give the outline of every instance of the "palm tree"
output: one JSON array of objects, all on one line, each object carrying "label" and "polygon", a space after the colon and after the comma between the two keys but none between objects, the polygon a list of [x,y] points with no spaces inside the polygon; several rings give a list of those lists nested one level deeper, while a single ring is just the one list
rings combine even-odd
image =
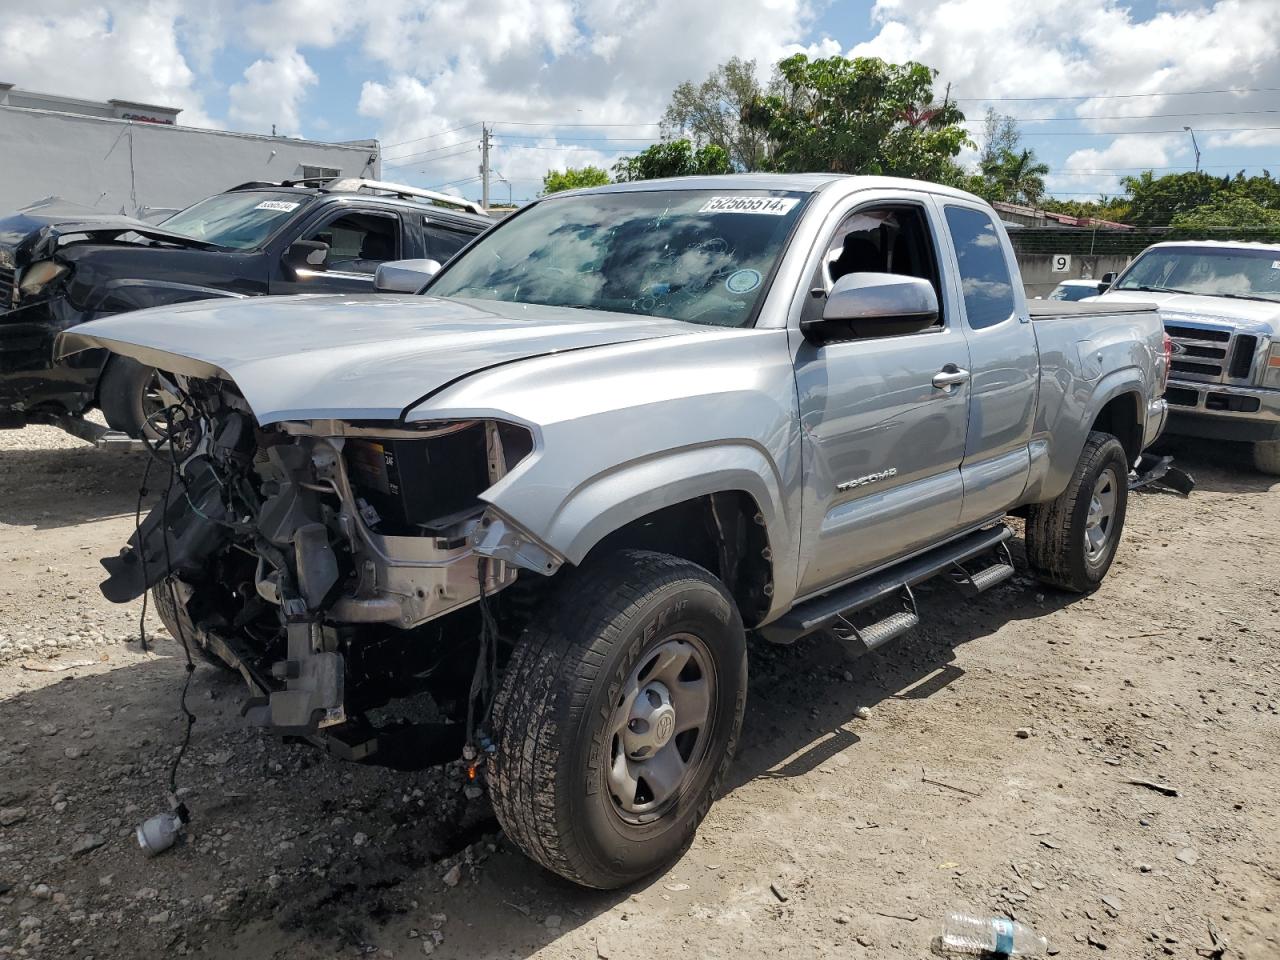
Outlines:
[{"label": "palm tree", "polygon": [[1044,177],[1049,174],[1050,168],[1046,163],[1037,161],[1033,150],[1024,148],[1017,154],[1007,150],[1001,160],[999,178],[1012,200],[1034,206],[1045,193]]}]

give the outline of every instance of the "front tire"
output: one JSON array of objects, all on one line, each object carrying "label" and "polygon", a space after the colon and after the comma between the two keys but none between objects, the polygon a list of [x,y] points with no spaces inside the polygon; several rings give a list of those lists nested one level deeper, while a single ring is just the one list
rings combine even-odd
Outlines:
[{"label": "front tire", "polygon": [[606,890],[626,885],[668,865],[685,849],[713,800],[729,766],[741,726],[747,681],[745,630],[733,600],[717,579],[696,564],[663,554],[629,550],[604,557],[597,566],[573,571],[519,640],[493,707],[494,751],[486,768],[494,809],[507,835],[534,861],[577,884]]},{"label": "front tire", "polygon": [[154,431],[146,428],[148,417],[163,406],[163,401],[157,400],[155,394],[156,371],[130,358],[117,356],[111,358],[102,374],[99,386],[99,406],[109,427],[136,439],[142,438],[147,429],[147,439],[154,441],[158,438]]},{"label": "front tire", "polygon": [[1280,441],[1259,441],[1252,445],[1253,462],[1257,470],[1263,473],[1271,475],[1280,475]]},{"label": "front tire", "polygon": [[204,634],[193,622],[184,605],[178,602],[176,592],[180,587],[171,579],[165,579],[151,588],[151,598],[159,618],[174,641],[181,646],[185,646],[192,655],[198,657],[219,670],[234,673],[235,669],[210,650]]},{"label": "front tire", "polygon": [[1082,593],[1095,589],[1108,572],[1121,538],[1127,506],[1129,462],[1122,444],[1112,435],[1096,431],[1090,433],[1068,486],[1055,500],[1030,506],[1025,527],[1026,555],[1034,574],[1043,582],[1067,591]]}]

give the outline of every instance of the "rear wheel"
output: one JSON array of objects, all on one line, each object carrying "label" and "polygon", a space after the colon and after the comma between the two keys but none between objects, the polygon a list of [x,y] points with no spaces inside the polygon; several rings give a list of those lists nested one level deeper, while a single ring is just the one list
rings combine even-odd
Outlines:
[{"label": "rear wheel", "polygon": [[1036,577],[1049,584],[1073,592],[1086,592],[1097,587],[1109,570],[1121,537],[1127,505],[1128,460],[1121,442],[1110,434],[1095,431],[1090,434],[1067,489],[1055,500],[1031,506],[1027,516],[1025,543],[1028,560]]},{"label": "rear wheel", "polygon": [[737,609],[722,585],[702,567],[668,555],[623,550],[603,559],[598,566],[573,572],[519,640],[494,706],[493,729],[497,749],[487,764],[494,809],[507,834],[535,861],[575,883],[598,888],[620,887],[667,865],[684,850],[710,805],[727,770],[740,729],[746,692],[745,633]]},{"label": "rear wheel", "polygon": [[1280,475],[1280,441],[1260,441],[1253,444],[1252,449],[1254,466],[1261,472],[1271,475]]}]

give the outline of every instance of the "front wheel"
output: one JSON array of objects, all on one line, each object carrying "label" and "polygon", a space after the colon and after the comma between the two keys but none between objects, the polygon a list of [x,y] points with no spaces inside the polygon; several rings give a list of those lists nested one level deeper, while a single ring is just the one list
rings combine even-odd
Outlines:
[{"label": "front wheel", "polygon": [[1045,583],[1073,592],[1084,593],[1096,588],[1108,571],[1121,538],[1127,506],[1128,458],[1120,441],[1110,434],[1095,431],[1090,433],[1068,486],[1055,500],[1031,506],[1027,516],[1025,542],[1027,558],[1035,575]]},{"label": "front wheel", "polygon": [[747,675],[745,633],[736,605],[718,580],[701,567],[673,556],[641,551],[620,551],[570,575],[518,642],[494,705],[493,728],[496,749],[486,767],[494,808],[505,831],[532,859],[575,883],[605,889],[623,886],[666,866],[684,850],[709,807],[730,764],[742,721]]},{"label": "front wheel", "polygon": [[1260,472],[1271,475],[1280,475],[1280,441],[1260,441],[1254,443],[1252,447],[1253,461],[1255,466]]},{"label": "front wheel", "polygon": [[109,427],[136,439],[145,437],[154,442],[157,438],[154,431],[147,428],[148,419],[164,407],[164,401],[161,395],[156,371],[126,357],[115,356],[111,358],[102,374],[99,387],[99,406]]}]

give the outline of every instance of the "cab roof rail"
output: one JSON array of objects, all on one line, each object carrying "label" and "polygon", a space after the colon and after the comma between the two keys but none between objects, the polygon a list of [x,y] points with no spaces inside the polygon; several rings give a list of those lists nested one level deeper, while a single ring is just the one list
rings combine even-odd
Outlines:
[{"label": "cab roof rail", "polygon": [[357,192],[364,191],[389,194],[405,199],[423,199],[439,205],[456,207],[478,215],[487,216],[486,210],[479,204],[466,199],[425,189],[361,178],[336,178],[325,182],[321,188],[326,192]]},{"label": "cab roof rail", "polygon": [[306,187],[329,193],[336,192],[365,192],[395,196],[402,199],[426,200],[438,205],[458,208],[477,215],[488,216],[487,212],[480,204],[463,198],[411,186],[361,178],[334,178],[318,177],[275,182],[251,181],[229,188],[228,192],[276,187]]}]

